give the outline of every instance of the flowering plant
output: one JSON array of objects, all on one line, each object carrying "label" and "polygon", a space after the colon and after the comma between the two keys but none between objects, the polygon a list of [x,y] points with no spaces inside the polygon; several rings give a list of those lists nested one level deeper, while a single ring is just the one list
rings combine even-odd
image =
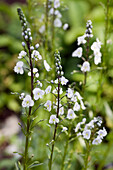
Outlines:
[{"label": "flowering plant", "polygon": [[[63,147],[64,151],[62,155],[61,168],[63,170],[65,166],[65,161],[69,154],[68,149],[73,141],[76,143],[76,140],[81,137],[85,143],[86,148],[83,168],[86,170],[88,167],[88,162],[89,152],[93,147],[93,145],[97,145],[101,143],[103,139],[107,134],[106,128],[101,128],[102,121],[100,117],[95,117],[87,124],[89,117],[83,114],[87,112],[87,105],[83,103],[85,96],[81,96],[82,91],[79,90],[77,91],[74,85],[70,83],[68,79],[64,75],[61,63],[61,59],[59,51],[57,49],[54,55],[56,80],[48,80],[40,80],[41,69],[39,69],[39,63],[44,68],[46,72],[54,71],[54,65],[49,65],[45,58],[43,58],[39,51],[39,44],[33,45],[33,40],[31,34],[31,30],[28,26],[26,19],[21,9],[18,7],[18,15],[19,15],[22,27],[22,34],[24,41],[22,42],[23,50],[19,54],[18,58],[19,60],[14,68],[14,72],[18,74],[23,74],[27,72],[27,76],[29,76],[30,82],[30,93],[28,92],[19,94],[19,97],[22,101],[22,106],[25,112],[26,117],[25,128],[21,126],[26,138],[25,145],[25,149],[23,154],[21,154],[23,159],[23,169],[26,170],[35,166],[39,166],[40,163],[35,164],[33,161],[31,165],[29,162],[29,151],[30,139],[32,135],[32,130],[34,126],[33,122],[34,120],[33,116],[40,106],[43,106],[46,111],[49,112],[49,119],[47,125],[51,128],[53,136],[49,139],[49,143],[45,144],[49,147],[50,153],[48,163],[49,170],[51,170],[53,165],[53,159],[55,151],[55,147],[59,138],[65,135],[66,141],[64,148]],[[96,38],[96,42],[93,42],[91,46],[91,52],[90,49],[90,39],[93,37],[92,32],[92,22],[88,19],[86,26],[86,31],[84,35],[78,38],[78,45],[83,44],[85,48],[80,47],[73,52],[71,56],[76,57],[83,59],[83,63],[81,67],[81,70],[84,75],[84,81],[83,85],[86,85],[87,72],[89,72],[91,63],[90,62],[92,57],[94,57],[94,64],[97,65],[101,62],[101,57],[102,55],[100,51],[102,43]],[[52,4],[54,5],[52,9],[50,0],[50,12],[54,17],[54,26],[57,27],[63,26],[60,20],[61,15],[59,11],[56,9],[60,7],[60,0],[55,0]],[[43,33],[44,27],[38,30],[41,33]],[[66,24],[63,28],[67,28]],[[83,54],[84,49],[86,54]],[[56,149],[60,152],[59,148]],[[92,53],[90,56],[90,52]]]}]

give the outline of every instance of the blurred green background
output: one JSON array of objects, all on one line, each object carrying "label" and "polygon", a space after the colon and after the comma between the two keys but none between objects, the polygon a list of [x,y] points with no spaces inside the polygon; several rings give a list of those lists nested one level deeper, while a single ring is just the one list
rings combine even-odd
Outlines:
[{"label": "blurred green background", "polygon": [[[65,23],[65,22],[69,24],[69,27],[67,31],[60,30],[56,30],[56,47],[61,49],[62,62],[65,75],[70,81],[76,81],[77,83],[83,80],[83,76],[77,73],[72,75],[70,74],[72,71],[77,69],[77,64],[81,62],[80,60],[71,57],[73,52],[77,47],[77,37],[84,34],[85,30],[86,20],[91,19],[93,24],[93,28],[94,40],[98,37],[103,43],[102,52],[104,56],[104,61],[105,71],[96,70],[96,71],[89,74],[88,81],[90,85],[87,89],[85,94],[86,98],[90,105],[89,111],[93,110],[95,113],[95,115],[100,115],[103,117],[106,127],[110,133],[107,140],[100,147],[98,146],[95,150],[94,154],[98,152],[98,147],[101,151],[103,156],[104,154],[105,164],[113,163],[113,159],[112,155],[113,151],[113,146],[111,143],[112,138],[113,118],[113,47],[113,0],[110,1],[109,10],[109,17],[107,37],[107,43],[105,52],[105,36],[106,20],[107,0],[94,0],[96,1],[88,0],[63,0],[61,4],[62,22]],[[32,34],[35,42],[40,42],[43,52],[43,36],[39,32],[40,23],[39,20],[41,16],[45,11],[43,4],[44,0],[43,1],[37,0],[28,0],[27,2],[18,0],[19,1],[6,1],[2,0],[0,3],[0,135],[0,170],[7,170],[14,169],[15,160],[21,159],[19,157],[12,154],[12,151],[19,150],[22,143],[23,135],[22,135],[18,126],[18,122],[20,121],[21,109],[21,104],[17,97],[10,92],[22,92],[27,86],[29,81],[24,82],[25,76],[18,75],[18,76],[14,73],[13,69],[17,61],[17,57],[22,48],[21,41],[22,43],[21,28],[19,19],[17,15],[17,7],[21,7],[25,14],[32,30]],[[40,139],[37,143],[41,143],[41,139],[45,139],[45,143],[42,140],[42,145],[45,144],[47,140],[48,136],[42,137],[42,133],[44,133],[42,128],[41,133],[40,130],[36,138],[37,140]],[[40,161],[44,161],[45,157],[42,152],[39,153],[43,154],[39,156]],[[97,154],[99,162],[103,161],[103,157],[102,157]],[[36,147],[32,147],[31,150],[36,151]],[[109,155],[107,155],[105,160],[105,155],[109,150]],[[99,80],[102,82],[100,87]],[[101,81],[100,78],[101,74],[102,76]],[[15,131],[11,130],[15,128]],[[57,165],[55,169],[58,169]],[[98,99],[99,94],[100,98]],[[74,169],[74,165],[72,169]]]}]

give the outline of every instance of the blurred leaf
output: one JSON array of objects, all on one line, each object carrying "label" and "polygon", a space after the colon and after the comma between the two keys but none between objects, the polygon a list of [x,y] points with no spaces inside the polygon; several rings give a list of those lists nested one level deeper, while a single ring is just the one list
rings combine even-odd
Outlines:
[{"label": "blurred leaf", "polygon": [[18,101],[17,103],[14,99],[10,99],[8,103],[8,108],[16,112],[20,111],[20,107],[18,103]]},{"label": "blurred leaf", "polygon": [[39,163],[39,161],[37,161],[33,162],[30,166],[29,164],[28,169],[42,165],[43,165],[43,163]]},{"label": "blurred leaf", "polygon": [[104,103],[105,110],[106,116],[106,118],[107,126],[111,128],[113,128],[113,112],[110,107],[108,103],[107,102],[106,100]]}]

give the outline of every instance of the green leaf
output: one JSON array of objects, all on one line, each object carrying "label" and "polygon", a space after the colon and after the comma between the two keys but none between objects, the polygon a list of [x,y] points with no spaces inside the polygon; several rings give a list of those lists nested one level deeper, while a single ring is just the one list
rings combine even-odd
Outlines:
[{"label": "green leaf", "polygon": [[28,169],[42,165],[43,165],[43,163],[39,163],[39,161],[37,161],[33,162],[30,166],[29,164]]},{"label": "green leaf", "polygon": [[16,170],[19,170],[18,164],[16,162],[15,165]]},{"label": "green leaf", "polygon": [[61,154],[61,149],[60,151],[58,147],[54,147],[54,150]]},{"label": "green leaf", "polygon": [[18,163],[15,163],[16,170],[22,170],[22,167],[20,162],[18,160]]}]

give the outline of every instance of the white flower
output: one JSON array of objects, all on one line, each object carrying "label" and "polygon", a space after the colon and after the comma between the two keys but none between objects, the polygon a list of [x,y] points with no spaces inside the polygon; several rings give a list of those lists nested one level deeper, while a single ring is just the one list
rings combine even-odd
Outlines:
[{"label": "white flower", "polygon": [[94,42],[91,46],[91,51],[92,49],[95,53],[95,51],[99,51],[101,47],[102,43],[100,42],[98,38],[97,37],[96,42]]},{"label": "white flower", "polygon": [[78,37],[78,45],[83,44],[87,43],[86,42],[85,37],[85,35]]},{"label": "white flower", "polygon": [[63,30],[67,30],[67,29],[69,26],[66,22],[63,26]]},{"label": "white flower", "polygon": [[99,137],[100,137],[102,140],[104,136],[105,137],[107,134],[107,132],[105,128],[103,126],[103,130],[101,129],[97,132]]},{"label": "white flower", "polygon": [[38,58],[40,61],[42,58],[42,57],[38,51],[37,50],[33,50],[32,55],[31,53],[31,57],[35,59],[37,62]]},{"label": "white flower", "polygon": [[37,82],[37,86],[38,84],[41,88],[42,87],[42,83],[38,80],[35,82]]},{"label": "white flower", "polygon": [[51,124],[59,123],[59,119],[55,116],[57,115],[51,115],[49,121],[50,125]]},{"label": "white flower", "polygon": [[48,109],[46,110],[51,111],[51,105],[52,105],[50,100],[49,100],[43,105]]},{"label": "white flower", "polygon": [[22,46],[25,47],[25,42],[22,42]]},{"label": "white flower", "polygon": [[87,125],[86,123],[84,130],[86,130],[94,128],[94,120],[91,120]]},{"label": "white flower", "polygon": [[81,69],[82,72],[85,72],[90,71],[90,65],[88,61],[85,61],[82,66]]},{"label": "white flower", "polygon": [[112,39],[108,39],[107,42],[107,44],[111,44],[110,45],[113,43]]},{"label": "white flower", "polygon": [[81,100],[80,99],[80,103],[83,110],[87,109],[86,108],[84,105],[83,101]]},{"label": "white flower", "polygon": [[[55,94],[58,94],[58,87],[55,87],[57,88],[53,90],[54,95]],[[62,88],[60,88],[59,94],[62,94],[63,92]]]},{"label": "white flower", "polygon": [[39,88],[35,88],[33,91],[34,97],[35,100],[39,100],[38,99],[43,97],[44,93],[44,91]]},{"label": "white flower", "polygon": [[94,62],[97,66],[100,62],[101,64],[101,57],[97,56],[95,56],[94,58]]},{"label": "white flower", "polygon": [[80,125],[81,125],[80,121],[76,126],[77,127],[73,130],[76,132],[78,132],[79,129],[81,129]]},{"label": "white flower", "polygon": [[78,102],[76,102],[73,108],[74,111],[79,111],[80,109],[80,104],[79,106]]},{"label": "white flower", "polygon": [[18,61],[20,62],[17,62],[15,68],[14,66],[14,70],[18,75],[18,73],[23,74],[24,72],[23,67],[24,63],[22,61]]},{"label": "white flower", "polygon": [[82,121],[82,123],[85,123],[86,122],[86,118],[83,118]]},{"label": "white flower", "polygon": [[91,50],[96,51],[100,50],[99,46],[98,48],[98,44],[99,43],[95,42],[91,45]]},{"label": "white flower", "polygon": [[45,16],[46,15],[42,14],[40,20],[39,18],[39,22],[43,22]]},{"label": "white flower", "polygon": [[97,145],[101,143],[102,141],[102,140],[98,135],[97,138],[95,138],[92,142],[93,145]]},{"label": "white flower", "polygon": [[71,101],[76,102],[77,102],[77,97],[73,95],[71,98]]},{"label": "white flower", "polygon": [[38,42],[35,46],[35,48],[38,48],[39,46]]},{"label": "white flower", "polygon": [[64,107],[60,107],[59,111],[59,115],[63,115],[64,113]]},{"label": "white flower", "polygon": [[79,100],[82,100],[83,99],[80,94],[80,93],[76,91],[74,95],[78,97]]},{"label": "white flower", "polygon": [[78,48],[72,53],[72,57],[76,57],[80,58],[82,55],[82,50],[83,52],[82,47],[80,47]]},{"label": "white flower", "polygon": [[50,84],[45,90],[46,95],[47,94],[51,92],[51,88],[52,88]]},{"label": "white flower", "polygon": [[42,34],[45,30],[45,25],[42,25],[39,30],[40,33]]},{"label": "white flower", "polygon": [[69,80],[67,79],[63,76],[62,76],[60,80],[61,80],[61,84],[64,85],[66,85]]},{"label": "white flower", "polygon": [[68,88],[67,92],[67,96],[68,98],[72,98],[73,96],[73,90],[69,88]]},{"label": "white flower", "polygon": [[96,38],[97,44],[98,42],[98,47],[101,48],[101,45],[104,44],[100,41],[98,40],[100,39]]},{"label": "white flower", "polygon": [[57,83],[58,85],[58,78],[54,81],[56,85]]},{"label": "white flower", "polygon": [[61,13],[57,10],[56,9],[54,14],[59,18],[63,17],[62,16]]},{"label": "white flower", "polygon": [[83,134],[80,132],[76,134],[78,135],[76,136],[81,136]]},{"label": "white flower", "polygon": [[34,50],[34,47],[32,46],[31,45],[30,50]]},{"label": "white flower", "polygon": [[90,139],[91,131],[92,130],[85,130],[84,132],[83,130],[82,136],[83,134],[83,138],[88,139]]},{"label": "white flower", "polygon": [[54,21],[54,26],[59,28],[62,27],[62,23],[60,19],[58,18],[57,17]]},{"label": "white flower", "polygon": [[54,9],[52,8],[49,10],[49,14],[52,15],[54,14]]},{"label": "white flower", "polygon": [[27,96],[23,99],[22,106],[25,107],[29,107],[34,105],[34,101],[32,99],[30,95],[25,95]]},{"label": "white flower", "polygon": [[44,65],[45,69],[49,72],[51,69],[51,68],[47,62],[48,61],[44,60]]},{"label": "white flower", "polygon": [[[39,76],[38,69],[37,68],[33,68],[33,74],[36,75],[34,76],[38,78]],[[31,72],[32,71],[28,72],[28,76],[31,76]]]},{"label": "white flower", "polygon": [[64,132],[68,130],[68,128],[67,127],[63,127],[62,132]]},{"label": "white flower", "polygon": [[54,0],[54,8],[56,8],[60,7],[60,1],[58,0]]},{"label": "white flower", "polygon": [[19,97],[19,99],[23,100],[22,99],[24,98],[25,94],[23,93],[21,93]]},{"label": "white flower", "polygon": [[70,119],[74,119],[76,116],[73,110],[71,109],[68,110],[67,118]]},{"label": "white flower", "polygon": [[94,56],[99,57],[103,56],[102,55],[100,51],[99,50],[95,50],[97,51],[94,51]]},{"label": "white flower", "polygon": [[21,51],[19,54],[18,58],[20,59],[27,55],[28,54],[24,51]]}]

